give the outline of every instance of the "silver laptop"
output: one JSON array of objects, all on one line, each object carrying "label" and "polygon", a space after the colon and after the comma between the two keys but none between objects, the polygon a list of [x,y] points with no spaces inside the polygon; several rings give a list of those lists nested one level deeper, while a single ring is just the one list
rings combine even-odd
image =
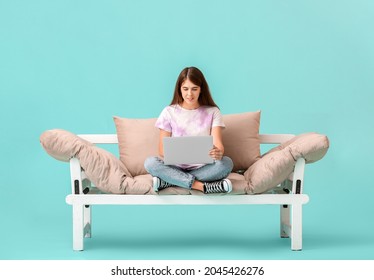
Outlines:
[{"label": "silver laptop", "polygon": [[209,152],[213,147],[213,136],[185,136],[183,137],[163,137],[164,159],[164,164],[168,165],[185,164],[204,164],[213,163],[214,159],[209,156]]}]

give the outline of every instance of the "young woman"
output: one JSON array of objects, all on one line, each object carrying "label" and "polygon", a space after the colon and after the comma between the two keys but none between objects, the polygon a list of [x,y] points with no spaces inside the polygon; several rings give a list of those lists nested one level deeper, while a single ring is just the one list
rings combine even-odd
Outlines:
[{"label": "young woman", "polygon": [[[170,105],[163,109],[155,125],[160,129],[159,144],[159,157],[151,157],[146,159],[145,164],[145,169],[153,176],[153,187],[156,192],[162,189],[172,186],[177,186],[189,189],[199,190],[205,193],[229,193],[232,189],[232,183],[226,178],[233,168],[233,163],[231,159],[224,155],[224,146],[222,140],[222,130],[225,126],[222,120],[222,116],[218,107],[213,100],[210,92],[209,87],[203,74],[200,70],[194,67],[188,67],[183,69],[178,78],[175,86],[174,95]],[[183,165],[173,166],[165,165],[163,161],[163,137],[197,136],[198,135],[213,135],[213,147],[210,151],[210,156],[214,159],[214,163],[203,165]]]}]

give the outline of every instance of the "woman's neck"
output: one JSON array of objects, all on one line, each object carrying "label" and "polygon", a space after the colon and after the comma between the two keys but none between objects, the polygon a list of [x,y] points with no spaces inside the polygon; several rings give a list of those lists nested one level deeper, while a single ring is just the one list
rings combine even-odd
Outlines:
[{"label": "woman's neck", "polygon": [[182,103],[178,105],[184,109],[189,110],[194,110],[199,108],[200,106],[200,104],[190,104],[192,105],[186,104],[182,102]]}]

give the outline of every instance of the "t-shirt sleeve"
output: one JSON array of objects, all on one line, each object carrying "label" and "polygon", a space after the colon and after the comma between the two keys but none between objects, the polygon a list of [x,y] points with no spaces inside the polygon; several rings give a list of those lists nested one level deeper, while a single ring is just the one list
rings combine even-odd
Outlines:
[{"label": "t-shirt sleeve", "polygon": [[220,111],[216,106],[215,109],[213,113],[213,118],[212,127],[216,127],[219,126],[223,128],[225,128],[225,124],[224,124],[222,115]]},{"label": "t-shirt sleeve", "polygon": [[166,106],[166,108],[164,108],[157,120],[155,124],[156,127],[163,130],[170,132],[172,132],[171,122],[171,118],[170,114]]}]

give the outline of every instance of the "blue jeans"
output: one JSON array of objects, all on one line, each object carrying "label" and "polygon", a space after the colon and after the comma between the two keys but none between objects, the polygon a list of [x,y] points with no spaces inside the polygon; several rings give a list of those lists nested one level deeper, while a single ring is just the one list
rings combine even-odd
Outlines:
[{"label": "blue jeans", "polygon": [[221,180],[229,175],[233,168],[233,164],[232,160],[228,157],[224,156],[221,160],[218,160],[211,164],[207,164],[199,168],[192,170],[185,170],[176,166],[169,165],[165,165],[162,159],[158,157],[150,157],[145,160],[144,167],[152,176],[157,177],[168,183],[185,188],[190,189],[195,180],[203,182],[208,182]]}]

